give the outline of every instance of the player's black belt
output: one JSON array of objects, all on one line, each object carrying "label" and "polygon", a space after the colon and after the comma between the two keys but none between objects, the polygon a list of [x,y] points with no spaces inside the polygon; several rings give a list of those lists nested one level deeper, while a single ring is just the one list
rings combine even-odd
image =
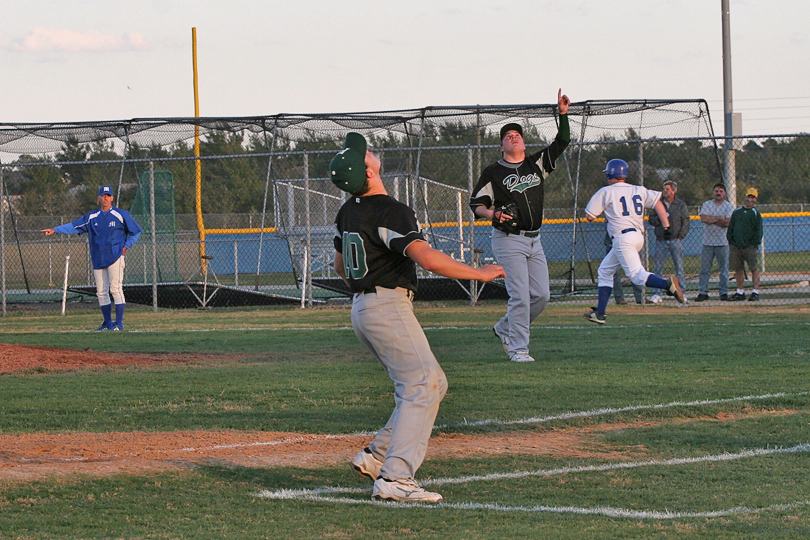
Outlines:
[{"label": "player's black belt", "polygon": [[533,231],[520,231],[518,234],[522,236],[530,238],[534,238],[538,236],[541,232],[539,230],[535,230]]},{"label": "player's black belt", "polygon": [[376,287],[370,287],[362,290],[359,294],[377,294],[377,289],[379,288],[393,290],[401,289],[406,291],[407,297],[412,300],[414,296],[414,291],[407,289],[403,287],[392,288],[388,287],[374,286]]},{"label": "player's black belt", "polygon": [[[620,232],[621,234],[625,234],[631,232],[633,232],[637,230],[636,228],[628,228],[626,229],[625,229]],[[613,238],[615,237],[611,237],[611,241]]]}]

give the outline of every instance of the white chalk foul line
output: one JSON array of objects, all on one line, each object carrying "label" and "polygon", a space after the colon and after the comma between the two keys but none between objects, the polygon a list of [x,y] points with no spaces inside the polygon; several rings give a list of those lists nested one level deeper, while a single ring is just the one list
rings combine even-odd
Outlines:
[{"label": "white chalk foul line", "polygon": [[[446,508],[466,510],[488,510],[508,512],[535,512],[568,513],[587,515],[601,515],[620,518],[649,519],[704,518],[792,509],[810,505],[810,500],[772,505],[758,508],[742,506],[712,511],[695,512],[650,511],[608,507],[589,508],[570,506],[509,506],[485,503],[441,503],[430,505],[422,505],[382,502],[369,499],[354,499],[331,496],[338,494],[357,494],[370,492],[370,488],[342,487],[309,489],[265,491],[258,492],[257,497],[278,500],[303,500],[347,504],[370,504],[401,508],[417,507],[424,508]],[[471,476],[428,480],[421,482],[422,486],[456,484],[533,477],[547,477],[564,474],[605,471],[655,466],[672,466],[708,462],[718,462],[773,455],[810,452],[810,442],[787,448],[767,448],[689,458],[676,458],[665,460],[654,460],[575,467],[564,467],[555,469]]]},{"label": "white chalk foul line", "polygon": [[692,512],[650,511],[611,507],[600,507],[590,508],[570,506],[512,506],[484,503],[452,503],[422,504],[389,502],[370,499],[351,499],[310,494],[298,496],[291,492],[280,496],[271,498],[302,500],[317,502],[360,505],[372,505],[398,509],[411,508],[436,509],[481,510],[504,512],[536,512],[587,515],[598,515],[615,518],[663,520],[690,518],[710,518],[736,515],[789,510],[810,505],[810,500],[791,503],[777,504],[758,508],[742,506],[713,511],[699,512]]},{"label": "white chalk foul line", "polygon": [[[810,391],[794,393],[778,393],[743,396],[710,400],[678,401],[661,404],[653,404],[629,406],[616,408],[604,408],[581,411],[566,412],[561,414],[512,420],[503,420],[491,419],[475,421],[462,421],[433,426],[435,431],[457,427],[473,427],[489,425],[498,425],[503,426],[529,424],[539,424],[559,420],[593,417],[610,414],[634,411],[663,409],[684,406],[700,406],[736,402],[791,397],[797,397],[810,395]],[[189,447],[180,449],[179,452],[197,452],[211,450],[257,447],[275,446],[305,442],[314,438],[305,436],[278,440],[247,443],[237,443],[204,447]],[[357,432],[350,434],[326,435],[316,437],[326,439],[338,439],[373,435],[373,432]]]},{"label": "white chalk foul line", "polygon": [[324,435],[295,437],[269,441],[260,441],[249,443],[236,443],[224,445],[218,445],[203,447],[190,447],[179,449],[178,452],[191,452],[226,449],[274,446],[311,441],[315,439],[320,440],[324,440],[350,438],[360,436],[369,436],[375,434],[371,432],[357,432],[352,434]]},{"label": "white chalk foul line", "polygon": [[463,477],[439,479],[430,479],[423,481],[421,485],[441,485],[524,478],[529,477],[547,477],[574,473],[597,472],[655,466],[673,466],[709,462],[719,462],[772,455],[810,452],[810,443],[806,443],[786,448],[781,447],[747,450],[736,453],[727,453],[687,458],[674,458],[666,460],[653,460],[573,467],[564,467],[555,469],[505,473],[499,473],[487,475],[474,475]]},{"label": "white chalk foul line", "polygon": [[[330,326],[268,326],[259,327],[192,328],[180,329],[163,328],[159,329],[129,329],[126,333],[195,333],[260,332],[282,332],[301,331],[306,332],[335,331],[353,331],[353,327],[344,325]],[[548,330],[578,331],[583,329],[592,330],[598,328],[593,325],[532,325],[531,331]],[[442,325],[440,326],[423,326],[423,330],[430,331],[488,330],[491,336],[491,326],[472,326]],[[802,326],[810,326],[810,323],[801,321],[782,321],[778,322],[757,322],[741,323],[736,326],[761,327],[795,325]],[[658,328],[659,325],[644,323],[618,325],[614,324],[602,326],[600,331],[623,330],[630,328]],[[679,327],[694,327],[705,328],[710,325],[714,327],[723,327],[730,326],[730,323],[720,322],[701,324],[677,322]],[[81,333],[94,333],[94,330],[65,330],[50,332],[70,334]]]},{"label": "white chalk foul line", "polygon": [[574,411],[561,414],[512,420],[504,420],[490,419],[475,421],[466,421],[437,425],[433,429],[445,429],[453,427],[468,426],[502,425],[537,424],[566,419],[592,417],[610,414],[646,410],[654,410],[681,407],[701,406],[746,401],[805,396],[810,395],[810,391],[792,393],[777,393],[734,397],[709,400],[677,401],[661,404],[638,405],[613,408],[602,408],[583,411]]}]

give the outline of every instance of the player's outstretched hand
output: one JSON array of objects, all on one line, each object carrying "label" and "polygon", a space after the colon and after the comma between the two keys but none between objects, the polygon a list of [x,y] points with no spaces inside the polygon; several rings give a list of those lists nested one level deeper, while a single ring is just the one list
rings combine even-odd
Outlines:
[{"label": "player's outstretched hand", "polygon": [[506,277],[505,271],[502,266],[498,265],[489,264],[485,264],[478,269],[482,273],[482,277],[479,278],[480,281],[488,282],[499,277]]},{"label": "player's outstretched hand", "polygon": [[567,95],[562,94],[561,88],[558,91],[558,105],[560,114],[567,114],[569,107],[571,102]]},{"label": "player's outstretched hand", "polygon": [[54,235],[55,231],[53,228],[49,228],[47,229],[42,229],[41,232],[45,233],[46,236]]}]

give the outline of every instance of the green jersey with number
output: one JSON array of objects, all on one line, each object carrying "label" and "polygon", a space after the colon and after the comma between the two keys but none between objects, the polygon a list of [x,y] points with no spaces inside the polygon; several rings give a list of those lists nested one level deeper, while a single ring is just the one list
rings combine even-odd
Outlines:
[{"label": "green jersey with number", "polygon": [[361,197],[351,197],[340,209],[335,220],[336,232],[334,239],[334,248],[343,255],[344,268],[351,290],[356,293],[370,290],[376,286],[391,288],[403,287],[415,292],[417,288],[416,264],[404,254],[406,249],[413,241],[425,241],[422,231],[414,211],[406,205],[387,195],[373,195]]}]

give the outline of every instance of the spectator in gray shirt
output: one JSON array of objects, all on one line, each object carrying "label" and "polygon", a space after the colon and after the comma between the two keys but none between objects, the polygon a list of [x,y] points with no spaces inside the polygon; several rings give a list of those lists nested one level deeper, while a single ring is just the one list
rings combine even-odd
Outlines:
[{"label": "spectator in gray shirt", "polygon": [[[649,219],[649,224],[654,227],[656,239],[656,245],[654,257],[656,275],[662,275],[667,256],[671,256],[673,262],[675,274],[685,293],[686,285],[684,272],[682,240],[686,238],[690,227],[690,217],[686,203],[682,200],[676,198],[677,184],[673,181],[667,181],[663,183],[662,200],[667,210],[670,223],[669,231],[665,231],[657,215],[653,213]],[[661,291],[656,289],[650,300],[654,303],[660,303],[663,299],[661,295]]]},{"label": "spectator in gray shirt", "polygon": [[701,302],[709,299],[709,282],[713,259],[717,258],[719,283],[718,287],[719,299],[723,301],[728,301],[729,283],[729,271],[728,267],[729,247],[726,233],[734,207],[726,199],[726,190],[723,183],[716,183],[713,188],[713,199],[703,203],[700,210],[700,218],[704,225],[703,245],[700,258],[699,293],[694,301]]}]

